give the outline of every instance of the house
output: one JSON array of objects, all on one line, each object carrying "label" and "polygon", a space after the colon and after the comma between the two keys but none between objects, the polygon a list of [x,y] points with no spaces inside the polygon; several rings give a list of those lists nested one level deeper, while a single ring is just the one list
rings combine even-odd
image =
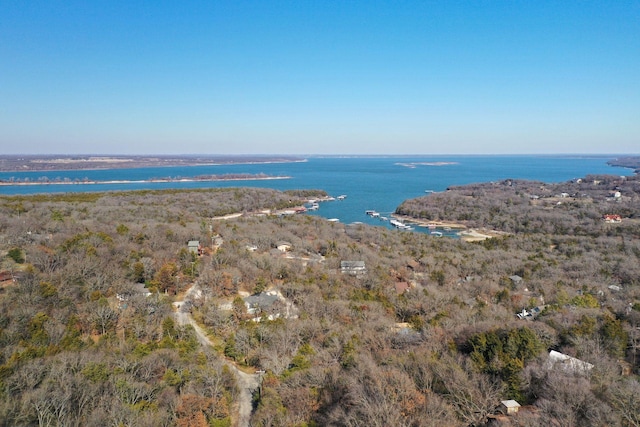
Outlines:
[{"label": "house", "polygon": [[290,251],[292,248],[292,244],[288,242],[284,241],[281,241],[276,243],[276,247],[279,251],[284,252]]},{"label": "house", "polygon": [[517,275],[513,275],[509,277],[509,278],[514,285],[518,285],[522,283],[523,279],[521,276]]},{"label": "house", "polygon": [[620,223],[622,220],[621,216],[616,214],[607,214],[603,216],[604,221],[607,223]]},{"label": "house", "polygon": [[516,414],[521,406],[517,401],[513,400],[502,400],[501,403],[500,407],[500,411],[506,414],[507,415],[511,415]]},{"label": "house", "polygon": [[197,240],[192,240],[187,243],[189,253],[190,252],[197,255],[201,255],[202,253],[202,248],[199,241]]},{"label": "house", "polygon": [[549,367],[553,368],[557,367],[565,371],[573,373],[586,373],[591,370],[595,366],[591,364],[565,354],[552,350],[551,349],[547,363]]},{"label": "house", "polygon": [[279,298],[276,292],[262,292],[244,298],[244,302],[247,309],[247,313],[253,315],[259,314],[270,309]]},{"label": "house", "polygon": [[522,312],[516,314],[516,317],[520,319],[528,320],[532,320],[536,317],[544,310],[545,306],[544,305],[542,306],[537,306],[530,310],[523,308]]},{"label": "house", "polygon": [[365,261],[341,261],[341,272],[344,274],[356,275],[360,275],[366,273]]}]

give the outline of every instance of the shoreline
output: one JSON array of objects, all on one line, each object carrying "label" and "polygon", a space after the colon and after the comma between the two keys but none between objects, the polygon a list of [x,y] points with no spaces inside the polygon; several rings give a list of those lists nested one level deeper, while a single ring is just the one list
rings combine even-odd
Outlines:
[{"label": "shoreline", "polygon": [[409,222],[421,226],[426,227],[430,225],[434,225],[441,228],[448,227],[455,229],[464,230],[469,229],[467,225],[457,222],[437,220],[427,220],[415,218],[405,215],[401,215],[393,213],[391,217],[401,220],[405,222]]},{"label": "shoreline", "polygon": [[247,181],[270,180],[278,180],[291,179],[291,176],[277,176],[273,177],[247,177],[227,178],[221,177],[206,179],[189,178],[165,179],[131,180],[119,180],[97,181],[93,180],[87,181],[70,181],[24,182],[8,182],[4,181],[0,182],[0,186],[4,186],[8,187],[13,186],[28,186],[51,185],[93,185],[126,184],[162,183],[198,182],[211,182],[234,181]]},{"label": "shoreline", "polygon": [[426,227],[430,225],[433,225],[438,228],[443,228],[447,227],[459,231],[460,239],[466,242],[474,242],[483,241],[490,238],[502,236],[509,234],[504,232],[482,228],[478,229],[470,228],[466,225],[462,223],[449,221],[436,220],[426,221],[428,220],[418,219],[404,215],[392,214],[391,217],[401,220],[406,223],[415,224],[421,227]]},{"label": "shoreline", "polygon": [[50,157],[34,156],[0,156],[0,173],[50,172],[85,171],[130,169],[211,166],[273,164],[300,163],[308,162],[308,158],[296,158],[268,157],[263,160],[253,157],[245,159],[241,157],[231,157],[226,161],[224,157],[214,158],[181,156],[169,157],[155,156],[78,156],[67,156]]}]

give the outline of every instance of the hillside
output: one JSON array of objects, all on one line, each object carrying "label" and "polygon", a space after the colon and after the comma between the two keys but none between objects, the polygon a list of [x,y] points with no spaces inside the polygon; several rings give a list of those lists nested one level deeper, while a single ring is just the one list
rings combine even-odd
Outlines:
[{"label": "hillside", "polygon": [[[0,298],[0,418],[2,425],[67,425],[204,426],[249,425],[241,416],[243,390],[238,369],[259,380],[250,414],[252,426],[372,425],[439,426],[485,425],[503,419],[497,414],[501,400],[516,399],[524,408],[508,420],[513,425],[637,426],[640,409],[637,350],[640,337],[640,243],[638,229],[638,180],[587,176],[580,182],[553,185],[515,181],[462,187],[404,203],[397,211],[418,216],[469,222],[469,226],[501,229],[509,234],[475,243],[361,225],[345,225],[310,216],[272,214],[324,194],[318,191],[280,192],[258,189],[233,189],[0,197],[0,246],[3,278]],[[550,349],[571,356],[585,364],[551,363]],[[621,223],[605,223],[604,214],[621,215]]]}]

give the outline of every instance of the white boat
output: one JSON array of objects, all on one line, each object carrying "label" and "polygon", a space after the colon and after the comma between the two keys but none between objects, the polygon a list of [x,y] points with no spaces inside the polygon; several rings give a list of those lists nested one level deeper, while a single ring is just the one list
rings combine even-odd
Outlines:
[{"label": "white boat", "polygon": [[395,227],[399,228],[404,226],[404,224],[400,221],[393,219],[391,221],[390,219],[390,224]]},{"label": "white boat", "polygon": [[381,216],[379,219],[382,221],[388,221],[388,218],[384,216]]},{"label": "white boat", "polygon": [[337,197],[337,200],[343,200],[348,196],[344,195],[341,195]]},{"label": "white boat", "polygon": [[326,221],[333,222],[339,222],[339,219],[337,218],[331,218]]},{"label": "white boat", "polygon": [[374,218],[376,218],[380,217],[380,214],[376,212],[374,212],[370,215]]},{"label": "white boat", "polygon": [[414,228],[410,226],[405,224],[400,221],[393,219],[391,221],[390,219],[390,224],[397,228],[401,230],[414,230]]},{"label": "white boat", "polygon": [[430,234],[437,237],[442,237],[443,235],[443,233],[439,231],[432,231]]}]

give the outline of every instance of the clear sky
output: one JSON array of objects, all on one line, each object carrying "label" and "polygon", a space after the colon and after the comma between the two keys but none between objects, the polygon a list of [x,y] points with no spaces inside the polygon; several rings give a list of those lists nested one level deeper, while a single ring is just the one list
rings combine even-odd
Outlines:
[{"label": "clear sky", "polygon": [[410,1],[342,0],[242,1],[0,0],[0,154],[465,154],[526,153],[640,153],[640,0],[581,1],[483,1]]}]

